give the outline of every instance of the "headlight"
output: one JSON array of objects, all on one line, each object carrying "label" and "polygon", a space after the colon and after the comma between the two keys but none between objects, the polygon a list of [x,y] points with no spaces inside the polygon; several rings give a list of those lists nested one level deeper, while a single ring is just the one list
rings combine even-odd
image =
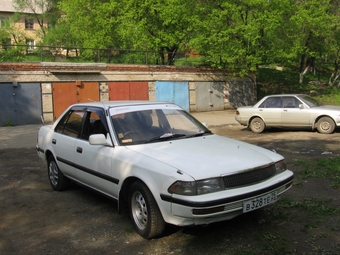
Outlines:
[{"label": "headlight", "polygon": [[215,178],[211,179],[207,179],[194,182],[191,182],[177,181],[169,187],[168,191],[171,193],[175,194],[192,196],[194,195],[198,195],[216,192],[224,190],[224,184],[222,178]]},{"label": "headlight", "polygon": [[277,174],[281,173],[287,170],[286,164],[284,160],[280,161],[275,163],[276,173]]}]

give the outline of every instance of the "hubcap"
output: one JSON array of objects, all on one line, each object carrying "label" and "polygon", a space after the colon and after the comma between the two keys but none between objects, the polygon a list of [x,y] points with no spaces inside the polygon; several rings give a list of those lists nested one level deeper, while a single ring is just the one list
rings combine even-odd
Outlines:
[{"label": "hubcap", "polygon": [[254,122],[254,125],[253,125],[256,130],[259,130],[261,127],[261,123],[258,121]]},{"label": "hubcap", "polygon": [[142,230],[146,228],[147,222],[147,218],[148,214],[147,210],[147,206],[144,198],[140,192],[137,191],[133,193],[133,194],[131,202],[131,207],[132,213],[134,220],[138,227],[138,228]]},{"label": "hubcap", "polygon": [[329,122],[325,121],[323,121],[320,126],[322,130],[326,130],[325,131],[330,129],[330,125]]},{"label": "hubcap", "polygon": [[50,181],[53,186],[56,186],[58,183],[59,176],[58,175],[58,169],[56,164],[52,161],[51,163],[50,161],[49,168],[49,175]]}]

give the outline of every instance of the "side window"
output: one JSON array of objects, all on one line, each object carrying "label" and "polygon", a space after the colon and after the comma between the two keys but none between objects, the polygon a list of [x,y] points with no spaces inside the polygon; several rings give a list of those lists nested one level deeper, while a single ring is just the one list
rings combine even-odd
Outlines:
[{"label": "side window", "polygon": [[84,115],[84,111],[80,110],[74,110],[76,111],[71,111],[63,117],[56,127],[55,131],[69,136],[77,138],[80,133],[82,125],[82,119]]},{"label": "side window", "polygon": [[106,138],[108,132],[104,124],[104,119],[103,121],[97,111],[87,111],[87,115],[85,123],[83,132],[82,133],[82,139],[88,140],[89,136],[95,134],[104,134]]},{"label": "side window", "polygon": [[270,97],[266,99],[259,107],[260,108],[281,108],[282,106],[281,97]]},{"label": "side window", "polygon": [[299,108],[299,104],[298,100],[297,100],[293,97],[284,97],[283,100],[283,107],[286,108]]}]

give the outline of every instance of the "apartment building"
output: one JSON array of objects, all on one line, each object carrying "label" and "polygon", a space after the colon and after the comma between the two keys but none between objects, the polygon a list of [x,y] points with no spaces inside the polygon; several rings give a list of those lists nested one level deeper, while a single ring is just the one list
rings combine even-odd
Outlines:
[{"label": "apartment building", "polygon": [[3,48],[9,45],[18,44],[25,44],[29,45],[28,50],[33,50],[35,46],[39,39],[40,26],[37,19],[43,12],[39,6],[34,5],[34,1],[32,1],[32,6],[23,10],[17,9],[15,5],[13,0],[0,0],[0,31],[2,48]]}]

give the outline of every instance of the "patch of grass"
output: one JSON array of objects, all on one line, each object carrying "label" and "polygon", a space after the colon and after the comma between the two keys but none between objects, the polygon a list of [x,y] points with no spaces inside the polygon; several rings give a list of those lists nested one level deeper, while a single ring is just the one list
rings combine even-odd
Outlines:
[{"label": "patch of grass", "polygon": [[307,212],[311,215],[315,217],[318,216],[324,216],[335,215],[339,213],[340,213],[340,208],[335,208],[331,206],[327,206],[330,201],[318,201],[315,199],[307,198],[309,199],[304,199],[303,201],[299,202],[289,198],[283,198],[278,201],[278,206],[281,208],[298,208],[302,209]]},{"label": "patch of grass", "polygon": [[13,122],[11,121],[6,121],[5,126],[14,126]]},{"label": "patch of grass", "polygon": [[285,241],[281,236],[270,233],[263,233],[257,237],[257,241],[256,241],[255,245],[249,246],[242,249],[232,254],[237,255],[247,255],[268,254],[288,254],[288,247]]},{"label": "patch of grass", "polygon": [[297,173],[298,176],[302,179],[306,179],[311,177],[318,178],[329,178],[331,181],[331,187],[336,188],[334,189],[340,188],[340,158],[338,157],[329,157],[329,158],[313,160],[300,160],[294,163],[298,165],[303,168],[303,171]]}]

